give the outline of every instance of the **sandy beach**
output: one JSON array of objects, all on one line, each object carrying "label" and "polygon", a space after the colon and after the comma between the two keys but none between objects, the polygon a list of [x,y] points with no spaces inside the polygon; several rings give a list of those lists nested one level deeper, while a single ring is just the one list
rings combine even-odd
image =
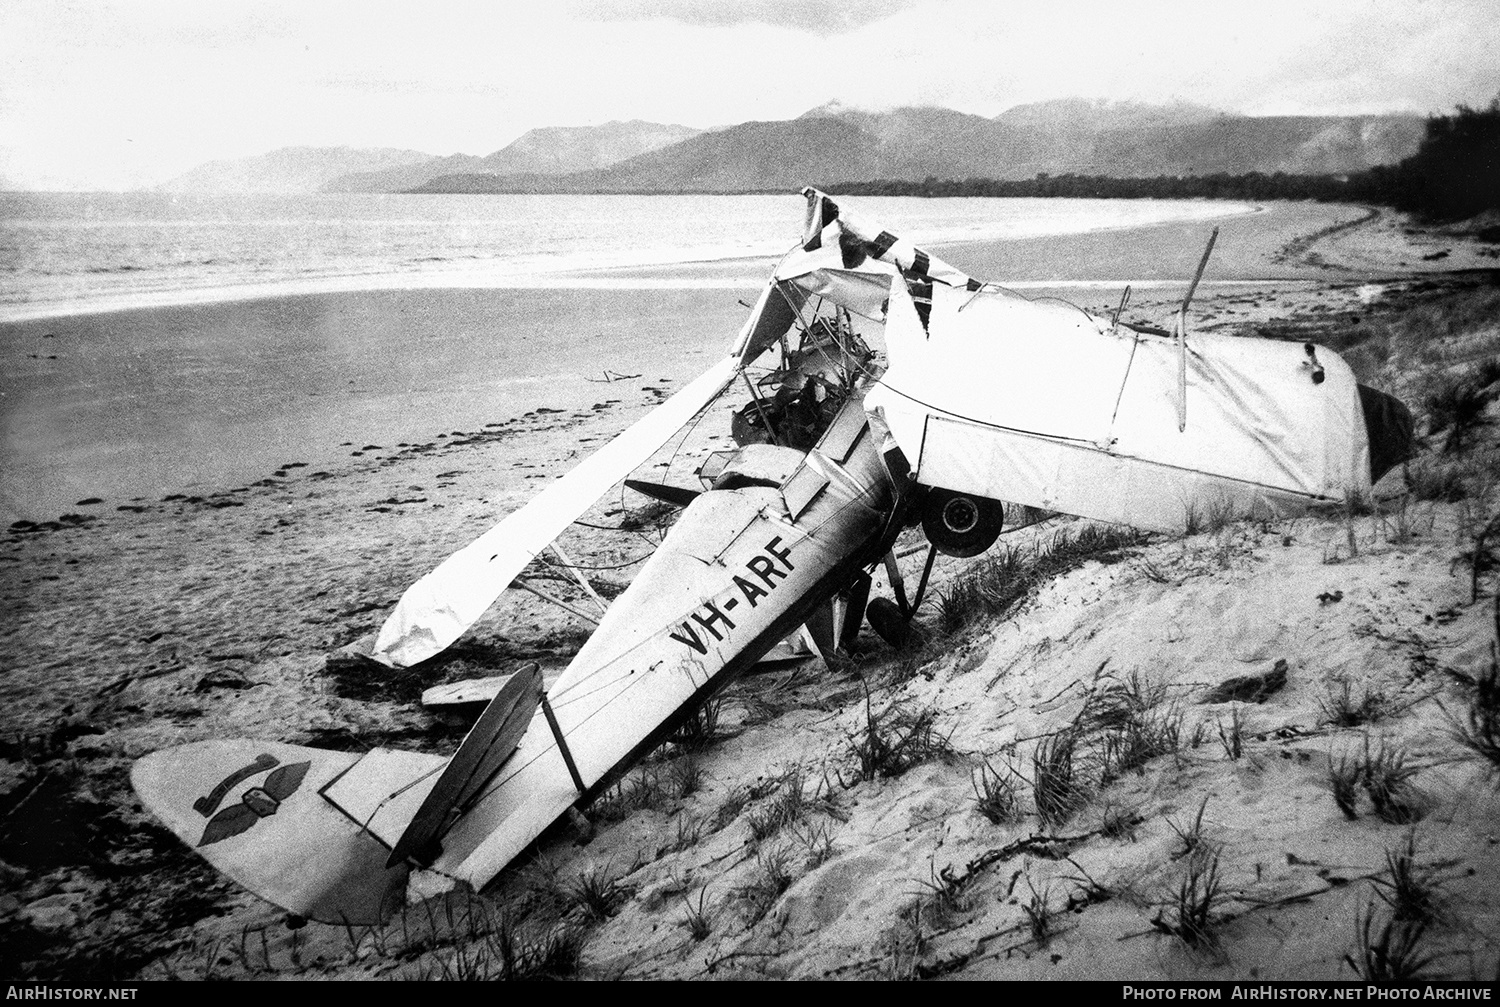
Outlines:
[{"label": "sandy beach", "polygon": [[436,290],[310,294],[275,300],[136,310],[14,323],[5,327],[4,464],[9,487],[0,503],[11,519],[53,519],[80,499],[101,498],[106,506],[156,504],[166,494],[202,495],[267,477],[287,462],[328,470],[370,443],[390,447],[517,418],[536,407],[573,410],[594,404],[605,369],[679,380],[699,373],[744,313],[732,292],[685,290]]},{"label": "sandy beach", "polygon": [[[254,737],[352,750],[381,746],[451,752],[465,728],[415,704],[423,686],[501,672],[526,659],[561,669],[588,627],[511,591],[447,657],[383,677],[327,662],[329,653],[375,630],[404,588],[713,362],[737,331],[768,262],[749,260],[694,269],[612,270],[607,288],[373,291],[14,322],[3,339],[6,533],[0,540],[0,728],[0,955],[17,978],[451,976],[458,947],[483,943],[469,895],[467,937],[452,922],[402,950],[332,927],[284,928],[280,913],[211,871],[143,811],[127,785],[130,760],[165,746],[212,737]],[[1437,744],[1458,673],[1476,674],[1492,637],[1487,603],[1468,604],[1468,574],[1451,563],[1495,502],[1483,494],[1466,502],[1422,505],[1423,535],[1397,543],[1379,517],[1239,527],[1143,545],[1122,563],[1086,563],[1029,597],[1025,615],[962,636],[923,673],[889,684],[890,651],[874,641],[839,675],[811,665],[748,680],[726,699],[721,741],[702,752],[700,792],[606,824],[587,848],[557,837],[545,853],[553,880],[605,868],[627,893],[583,945],[583,975],[632,977],[952,975],[967,978],[1356,977],[1341,962],[1386,851],[1407,832],[1367,813],[1347,824],[1326,792],[1329,761],[1360,742],[1319,722],[1326,684],[1342,676],[1387,695],[1393,712],[1379,736],[1409,746],[1432,804],[1417,832],[1424,862],[1467,877],[1439,936],[1443,974],[1494,976],[1500,924],[1494,788]],[[1360,207],[1276,203],[1225,221],[1193,315],[1200,327],[1250,333],[1357,316],[1429,291],[1493,283],[1494,249]],[[1077,711],[1101,665],[1158,679],[1209,740],[1130,775],[1067,826],[991,822],[973,813],[975,767],[1002,764]],[[1164,324],[1200,257],[1209,226],[1199,223],[934,249],[973,275],[1107,309],[1135,282],[1130,318]],[[792,767],[804,767],[829,856],[796,870],[775,909],[755,915],[740,896],[775,844],[750,843],[734,814],[716,832],[703,827],[737,793],[747,814],[775,795]],[[861,676],[881,683],[878,702],[936,707],[956,755],[895,778],[838,786],[838,760],[865,707]],[[1203,799],[1235,903],[1225,903],[1224,942],[1194,947],[1151,924],[1180,867],[1169,851]],[[662,534],[646,499],[617,487],[560,541],[606,590],[623,588]],[[704,453],[730,444],[722,407],[647,463],[650,471],[685,486]],[[1289,660],[1294,686],[1272,703],[1196,705],[1203,688]],[[1250,758],[1228,757],[1213,732],[1235,708],[1245,716]],[[505,876],[484,912],[519,903],[538,884],[536,871]],[[1050,935],[1026,930],[1021,906],[1038,893],[1057,910]],[[682,906],[703,899],[718,912],[708,938],[689,937]],[[703,842],[650,857],[689,821],[701,823]],[[1113,888],[1078,902],[1080,870]],[[1135,817],[1115,835],[1101,822],[1110,807]],[[966,879],[938,909],[945,868]],[[938,588],[962,574],[964,561],[942,560]],[[1388,370],[1380,384],[1416,393]],[[568,346],[565,360],[535,349]]]}]

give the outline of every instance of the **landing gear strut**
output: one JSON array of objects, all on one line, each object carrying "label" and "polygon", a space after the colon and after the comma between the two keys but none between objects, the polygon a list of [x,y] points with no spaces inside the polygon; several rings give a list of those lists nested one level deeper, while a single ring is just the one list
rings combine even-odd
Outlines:
[{"label": "landing gear strut", "polygon": [[988,549],[997,539],[1004,525],[1004,511],[1002,502],[934,487],[928,491],[919,506],[921,524],[930,544],[927,558],[915,597],[908,603],[899,570],[896,566],[894,553],[887,555],[886,564],[896,600],[879,598],[869,601],[866,616],[875,633],[893,647],[900,647],[910,638],[912,617],[924,593],[937,552],[961,558],[976,556]]},{"label": "landing gear strut", "polygon": [[866,617],[875,633],[890,646],[899,648],[909,640],[911,634],[910,621],[922,599],[929,579],[937,551],[936,546],[930,546],[921,577],[914,598],[908,603],[905,593],[904,584],[893,552],[887,554],[885,563],[896,599],[877,598],[870,601],[866,609]]}]

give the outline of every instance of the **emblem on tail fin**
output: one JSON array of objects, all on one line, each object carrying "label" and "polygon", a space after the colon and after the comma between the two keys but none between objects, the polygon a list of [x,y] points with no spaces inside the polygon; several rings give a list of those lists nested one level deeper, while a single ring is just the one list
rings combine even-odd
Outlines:
[{"label": "emblem on tail fin", "polygon": [[208,794],[194,801],[193,808],[205,817],[211,816],[231,788],[249,777],[278,765],[279,759],[264,753],[257,756],[252,763],[228,775]]},{"label": "emblem on tail fin", "polygon": [[[249,788],[241,797],[241,803],[229,806],[215,814],[206,825],[199,847],[219,842],[245,832],[261,819],[275,814],[281,803],[297,791],[311,766],[311,762],[301,762],[274,769],[261,786]],[[231,787],[253,775],[277,765],[279,760],[267,754],[261,754],[251,764],[230,774],[206,797],[194,802],[194,809],[205,815],[210,814]]]}]

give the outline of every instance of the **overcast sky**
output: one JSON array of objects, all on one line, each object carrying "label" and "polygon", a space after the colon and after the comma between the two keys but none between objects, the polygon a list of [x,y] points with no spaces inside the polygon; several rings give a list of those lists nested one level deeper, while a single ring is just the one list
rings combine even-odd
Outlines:
[{"label": "overcast sky", "polygon": [[13,187],[118,189],[157,184],[208,160],[252,155],[291,145],[411,148],[435,154],[495,152],[534,125],[587,125],[632,118],[699,126],[793,117],[834,97],[869,109],[931,103],[991,117],[1016,104],[1069,96],[1153,102],[1184,100],[1249,114],[1343,114],[1392,111],[1443,112],[1458,104],[1485,105],[1500,92],[1500,0],[1111,0],[557,0],[287,0],[0,0],[0,179]]}]

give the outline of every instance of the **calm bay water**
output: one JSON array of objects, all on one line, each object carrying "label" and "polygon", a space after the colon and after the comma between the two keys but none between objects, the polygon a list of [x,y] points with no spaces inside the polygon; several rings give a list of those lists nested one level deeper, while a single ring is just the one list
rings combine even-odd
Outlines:
[{"label": "calm bay water", "polygon": [[[804,203],[800,196],[431,196],[385,195],[226,196],[146,193],[0,193],[0,321],[132,308],[346,290],[557,285],[584,285],[579,271],[774,256],[797,240]],[[859,213],[920,244],[1012,239],[1223,216],[1245,207],[1201,201],[869,198],[857,200]]]}]

